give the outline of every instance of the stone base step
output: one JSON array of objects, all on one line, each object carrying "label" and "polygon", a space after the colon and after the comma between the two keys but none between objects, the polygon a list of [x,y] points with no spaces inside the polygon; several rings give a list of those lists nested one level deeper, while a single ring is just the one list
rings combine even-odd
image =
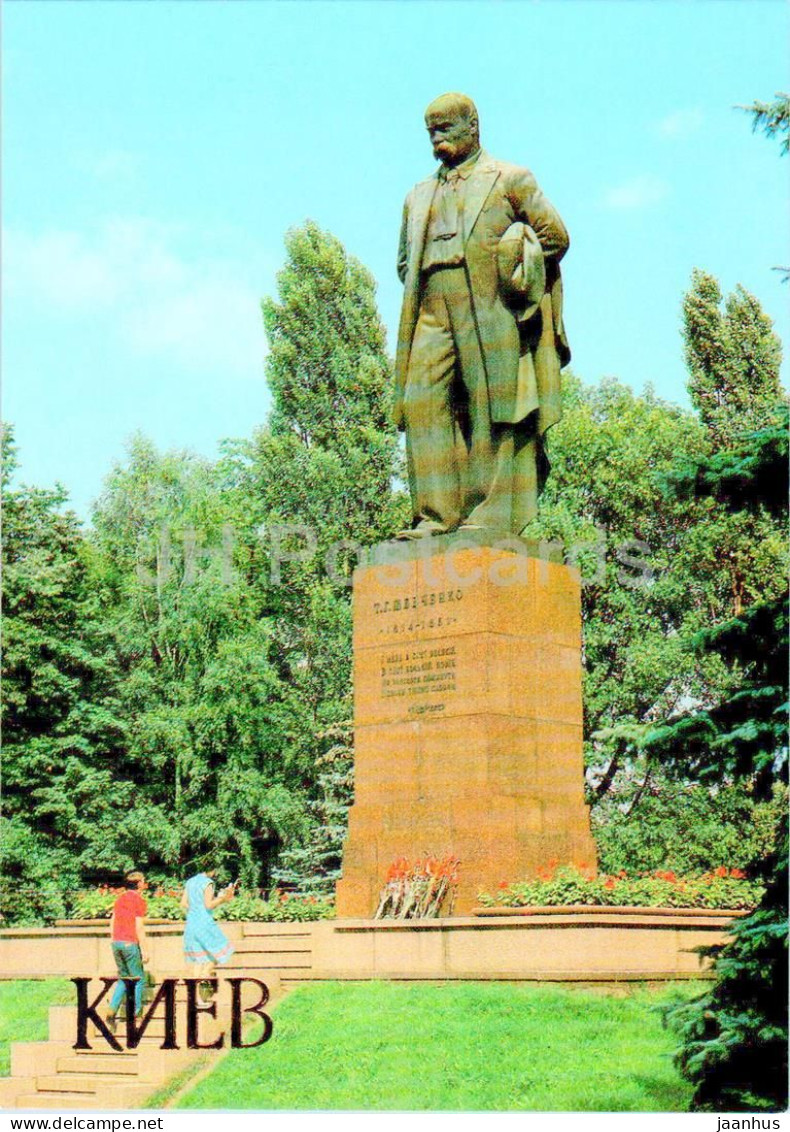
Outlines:
[{"label": "stone base step", "polygon": [[144,1084],[138,1080],[136,1075],[117,1075],[103,1074],[100,1078],[88,1073],[63,1072],[55,1074],[37,1077],[36,1081],[37,1091],[42,1092],[83,1093],[89,1095],[94,1095],[102,1089],[110,1087]]},{"label": "stone base step", "polygon": [[82,1110],[93,1106],[86,1105],[86,1094],[67,1094],[59,1092],[47,1093],[34,1092],[19,1096],[14,1107],[22,1109],[73,1109]]},{"label": "stone base step", "polygon": [[57,1058],[55,1067],[58,1074],[67,1074],[72,1073],[83,1074],[87,1073],[99,1076],[108,1076],[138,1077],[140,1070],[140,1060],[136,1053],[125,1050],[122,1054],[113,1053],[109,1054],[92,1051]]},{"label": "stone base step", "polygon": [[135,1085],[123,1083],[115,1086],[103,1086],[94,1093],[47,1090],[33,1091],[19,1096],[14,1107],[25,1109],[76,1109],[93,1110],[138,1108],[153,1090],[154,1086],[150,1084]]}]

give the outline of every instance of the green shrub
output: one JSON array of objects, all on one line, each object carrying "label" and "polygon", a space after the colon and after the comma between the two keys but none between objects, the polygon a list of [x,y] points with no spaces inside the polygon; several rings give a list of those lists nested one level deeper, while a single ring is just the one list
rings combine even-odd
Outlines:
[{"label": "green shrub", "polygon": [[777,821],[788,805],[787,788],[778,784],[770,801],[757,801],[746,784],[740,783],[727,784],[713,790],[701,784],[672,782],[654,770],[650,784],[642,793],[635,808],[630,805],[641,782],[622,782],[592,809],[591,817],[600,870],[613,875],[623,870],[633,874],[672,869],[679,875],[694,876],[724,864],[742,869],[767,856],[773,849]]},{"label": "green shrub", "polygon": [[3,927],[24,926],[36,926],[51,923],[66,913],[66,891],[76,876],[68,853],[50,850],[43,843],[43,839],[31,831],[17,818],[10,819],[2,818],[0,822],[0,844],[2,848],[2,860],[0,864],[0,922]]},{"label": "green shrub", "polygon": [[659,870],[651,874],[638,877],[629,877],[623,873],[593,877],[569,865],[555,870],[544,869],[538,879],[501,886],[496,894],[480,893],[478,898],[481,905],[489,907],[563,906],[576,905],[687,908],[718,908],[731,910],[752,909],[763,894],[761,884],[746,878],[740,870],[719,869],[698,876],[680,877],[673,872]]},{"label": "green shrub", "polygon": [[231,902],[217,909],[216,918],[231,921],[296,922],[305,922],[320,919],[334,918],[334,903],[331,899],[312,896],[292,895],[275,891],[267,901],[259,896],[242,893]]},{"label": "green shrub", "polygon": [[[242,892],[229,903],[221,905],[213,912],[216,920],[239,921],[292,922],[331,918],[334,914],[333,900],[274,892],[268,900],[255,893]],[[73,902],[71,915],[75,920],[110,919],[114,902],[122,889],[114,890],[99,888],[78,893]],[[145,894],[149,919],[185,920],[185,914],[180,905],[180,891],[157,891],[152,894]]]}]

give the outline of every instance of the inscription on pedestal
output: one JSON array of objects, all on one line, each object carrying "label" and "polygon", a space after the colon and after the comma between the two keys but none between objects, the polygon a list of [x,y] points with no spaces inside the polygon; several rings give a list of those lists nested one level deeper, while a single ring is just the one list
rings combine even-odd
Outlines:
[{"label": "inscription on pedestal", "polygon": [[388,600],[371,602],[376,625],[377,635],[381,637],[434,630],[445,630],[458,622],[458,606],[465,594],[461,587],[402,595]]},{"label": "inscription on pedestal", "polygon": [[[457,676],[457,651],[455,645],[440,647],[427,647],[409,648],[385,654],[381,665],[381,696],[386,699],[396,698],[407,700],[456,692]],[[409,703],[407,709],[410,714],[416,715],[445,710],[445,702],[435,703]]]}]

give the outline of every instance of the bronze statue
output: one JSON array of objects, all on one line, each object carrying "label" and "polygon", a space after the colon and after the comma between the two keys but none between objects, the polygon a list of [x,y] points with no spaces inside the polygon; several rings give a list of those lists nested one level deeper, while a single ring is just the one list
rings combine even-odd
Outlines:
[{"label": "bronze statue", "polygon": [[562,323],[562,297],[559,261],[570,243],[564,224],[527,169],[493,159],[480,146],[477,110],[468,96],[444,94],[429,105],[424,117],[435,155],[442,163],[437,173],[414,187],[405,201],[397,270],[405,286],[396,360],[396,422],[405,431],[414,525],[397,537],[414,539],[459,529],[519,534],[537,512],[537,500],[548,468],[542,444],[546,430],[561,417],[560,370],[571,358]]}]

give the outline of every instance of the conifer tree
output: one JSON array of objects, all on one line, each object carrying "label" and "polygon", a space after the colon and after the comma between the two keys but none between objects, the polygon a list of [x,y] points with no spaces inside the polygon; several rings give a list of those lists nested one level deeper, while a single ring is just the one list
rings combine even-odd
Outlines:
[{"label": "conifer tree", "polygon": [[[756,911],[733,924],[731,943],[715,950],[715,981],[711,990],[669,1014],[684,1039],[677,1060],[682,1071],[695,1085],[694,1104],[697,1109],[722,1111],[783,1110],[787,1104],[787,972],[788,858],[787,814],[783,810],[774,853],[752,869],[766,881],[766,893]],[[736,678],[715,702],[673,718],[647,735],[644,749],[689,776],[711,785],[739,779],[752,781],[757,796],[768,797],[775,783],[787,784],[788,610],[786,597],[767,597],[749,604],[740,614],[699,633],[694,642],[697,651],[717,654]],[[708,496],[732,512],[769,511],[786,523],[788,477],[787,412],[779,408],[779,424],[745,437],[730,451],[710,457],[676,479],[676,490],[689,496]]]}]

